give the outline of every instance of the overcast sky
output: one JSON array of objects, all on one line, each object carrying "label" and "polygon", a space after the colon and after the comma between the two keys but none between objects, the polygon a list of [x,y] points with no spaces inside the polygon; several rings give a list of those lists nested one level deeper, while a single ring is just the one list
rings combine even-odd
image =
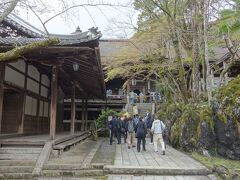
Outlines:
[{"label": "overcast sky", "polygon": [[[82,31],[86,31],[89,28],[97,26],[102,33],[104,38],[128,38],[134,33],[133,26],[127,24],[132,24],[136,27],[137,16],[137,12],[131,7],[114,7],[106,6],[90,7],[86,6],[84,7],[80,7],[70,10],[68,16],[64,15],[53,19],[46,25],[49,32],[57,34],[68,34],[74,32],[78,25]],[[75,4],[86,3],[99,3],[124,4],[131,4],[132,0],[71,0],[66,0],[68,7]],[[23,10],[22,8],[18,8],[18,15],[25,20],[38,28],[43,29],[40,22],[34,14],[29,11]],[[54,2],[58,0],[48,0],[45,2],[50,3],[50,7],[56,11],[56,10],[60,11],[60,5]],[[43,20],[51,15],[56,13],[51,12],[40,16]]]}]

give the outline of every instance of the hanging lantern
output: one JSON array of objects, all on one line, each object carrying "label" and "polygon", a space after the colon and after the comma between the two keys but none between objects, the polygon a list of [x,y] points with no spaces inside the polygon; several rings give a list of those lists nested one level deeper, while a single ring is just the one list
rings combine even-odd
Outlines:
[{"label": "hanging lantern", "polygon": [[132,80],[132,85],[136,85],[136,79],[134,77]]},{"label": "hanging lantern", "polygon": [[73,69],[74,71],[78,71],[79,69],[79,64],[77,63],[73,63]]}]

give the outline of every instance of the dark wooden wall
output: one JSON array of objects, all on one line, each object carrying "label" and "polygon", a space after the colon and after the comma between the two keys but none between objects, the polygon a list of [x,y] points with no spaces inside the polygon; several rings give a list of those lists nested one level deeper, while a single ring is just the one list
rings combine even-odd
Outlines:
[{"label": "dark wooden wall", "polygon": [[21,116],[22,102],[20,93],[12,92],[6,92],[4,94],[3,105],[3,109],[2,128],[2,132],[3,134],[12,133],[17,133],[21,124]]},{"label": "dark wooden wall", "polygon": [[38,118],[37,116],[25,115],[24,124],[24,133],[48,133],[49,131],[49,118],[47,117],[40,117]]}]

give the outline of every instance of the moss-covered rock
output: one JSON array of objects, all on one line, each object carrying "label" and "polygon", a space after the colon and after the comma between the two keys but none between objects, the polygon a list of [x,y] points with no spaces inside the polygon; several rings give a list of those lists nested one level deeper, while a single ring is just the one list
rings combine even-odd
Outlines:
[{"label": "moss-covered rock", "polygon": [[215,139],[213,128],[212,110],[208,105],[204,104],[180,104],[174,103],[176,104],[169,104],[166,106],[162,106],[160,111],[158,112],[160,116],[166,118],[165,122],[167,126],[168,130],[168,136],[170,144],[174,147],[179,147],[186,151],[192,151],[198,149],[209,149],[213,147]]},{"label": "moss-covered rock", "polygon": [[218,119],[223,121],[226,123],[229,115],[229,118],[230,116],[232,120],[240,122],[240,76],[228,83],[228,84],[229,85],[221,87],[217,92],[216,91],[214,103],[217,116],[218,116]]},{"label": "moss-covered rock", "polygon": [[215,97],[212,103],[213,108],[214,112],[214,125],[217,138],[216,145],[217,143],[217,152],[221,155],[228,158],[233,159],[240,159],[240,103],[240,77],[237,78],[228,83],[228,85],[220,88],[219,90],[215,92]]},{"label": "moss-covered rock", "polygon": [[207,150],[215,149],[221,155],[228,158],[239,160],[240,158],[240,76],[232,81],[226,86],[222,87],[217,91],[216,91],[211,105],[210,107],[204,99],[197,102],[189,100],[189,104],[180,104],[176,102],[161,104],[158,114],[163,120],[164,118],[168,131],[168,137],[170,144],[174,147],[179,147],[186,151],[191,151],[196,150],[201,152]]}]

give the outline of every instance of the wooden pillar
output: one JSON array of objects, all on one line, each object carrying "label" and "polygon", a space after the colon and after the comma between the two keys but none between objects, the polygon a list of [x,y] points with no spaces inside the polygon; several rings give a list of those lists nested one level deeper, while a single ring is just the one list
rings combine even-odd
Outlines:
[{"label": "wooden pillar", "polygon": [[23,134],[24,132],[24,124],[25,114],[26,98],[27,81],[28,67],[28,63],[25,63],[25,70],[24,85],[24,90],[22,96],[22,103],[21,118],[21,124],[18,130],[18,133]]},{"label": "wooden pillar", "polygon": [[3,85],[5,74],[5,63],[1,62],[0,65],[0,135],[2,131],[1,132],[2,128],[2,121],[3,111],[3,107],[4,91],[4,85]]},{"label": "wooden pillar", "polygon": [[58,70],[56,65],[55,64],[52,68],[52,72],[51,89],[51,99],[50,116],[50,138],[52,141],[55,137],[56,129],[56,121],[57,105],[57,99],[58,83]]},{"label": "wooden pillar", "polygon": [[40,125],[40,101],[41,91],[41,87],[42,75],[40,72],[39,86],[39,90],[38,95],[39,95],[37,99],[37,130],[39,134],[41,132]]},{"label": "wooden pillar", "polygon": [[86,98],[85,103],[85,130],[87,130],[88,126],[88,101]]},{"label": "wooden pillar", "polygon": [[84,108],[85,110],[84,105],[84,99],[82,99],[82,109],[81,113],[82,111],[81,125],[81,131],[84,131],[84,118],[85,120],[84,116],[85,118]]},{"label": "wooden pillar", "polygon": [[76,109],[75,96],[75,83],[73,83],[72,91],[71,106],[71,126],[70,131],[72,135],[74,134],[75,126]]}]

